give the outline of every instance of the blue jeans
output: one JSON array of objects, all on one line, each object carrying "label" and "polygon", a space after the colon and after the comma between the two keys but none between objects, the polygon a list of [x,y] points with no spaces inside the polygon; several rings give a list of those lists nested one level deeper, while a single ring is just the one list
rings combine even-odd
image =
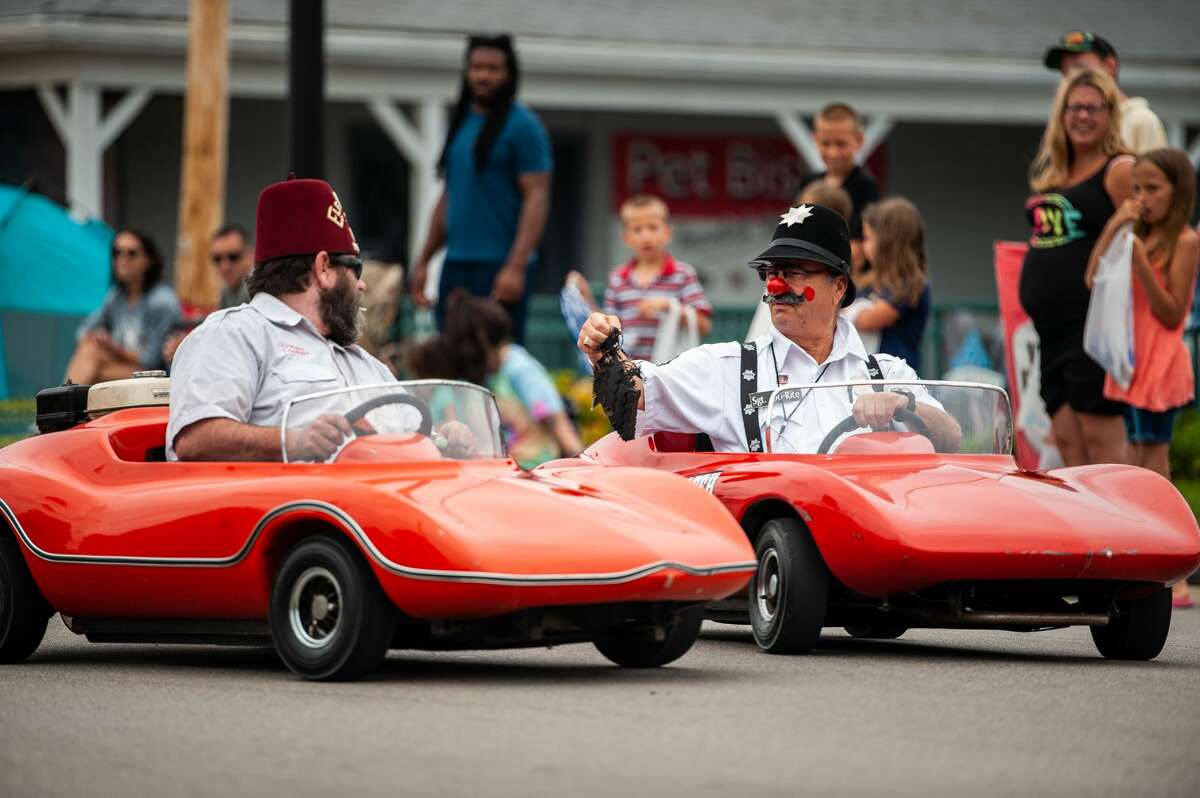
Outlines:
[{"label": "blue jeans", "polygon": [[1171,442],[1175,418],[1178,412],[1178,407],[1161,412],[1156,412],[1128,406],[1125,411],[1125,423],[1128,440],[1135,444],[1167,444]]},{"label": "blue jeans", "polygon": [[[439,332],[444,331],[445,305],[450,293],[458,287],[466,287],[473,296],[485,298],[490,296],[495,277],[504,263],[481,261],[458,261],[449,259],[444,262],[439,283],[438,298],[435,310],[435,321]],[[526,270],[525,291],[519,302],[512,304],[501,302],[501,306],[507,311],[512,322],[514,342],[523,345],[526,313],[532,285],[535,279],[536,261],[530,263]]]}]

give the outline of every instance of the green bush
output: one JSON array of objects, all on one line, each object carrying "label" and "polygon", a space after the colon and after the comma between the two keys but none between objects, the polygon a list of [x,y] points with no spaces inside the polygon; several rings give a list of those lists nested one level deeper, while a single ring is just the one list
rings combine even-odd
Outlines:
[{"label": "green bush", "polygon": [[1190,409],[1181,414],[1177,419],[1170,449],[1170,463],[1172,478],[1176,480],[1200,480],[1200,412]]}]

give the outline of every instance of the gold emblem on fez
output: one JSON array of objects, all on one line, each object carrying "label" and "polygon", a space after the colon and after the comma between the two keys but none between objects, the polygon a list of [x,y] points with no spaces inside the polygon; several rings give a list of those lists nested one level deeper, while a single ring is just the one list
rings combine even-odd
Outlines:
[{"label": "gold emblem on fez", "polygon": [[327,218],[340,228],[344,228],[346,221],[346,216],[341,204],[335,192],[333,192],[333,203],[327,208]]}]

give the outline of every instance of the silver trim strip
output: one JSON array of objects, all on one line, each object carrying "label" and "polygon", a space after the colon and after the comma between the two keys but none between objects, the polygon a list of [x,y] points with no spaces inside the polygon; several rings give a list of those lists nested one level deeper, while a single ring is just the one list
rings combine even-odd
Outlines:
[{"label": "silver trim strip", "polygon": [[757,564],[754,560],[701,567],[665,560],[618,572],[587,574],[556,574],[534,575],[415,568],[392,561],[380,551],[351,516],[335,506],[316,500],[302,500],[283,504],[266,513],[255,526],[249,538],[239,551],[229,557],[203,558],[184,558],[58,554],[43,550],[31,540],[8,505],[0,498],[0,511],[6,517],[28,549],[41,559],[53,562],[80,564],[158,567],[229,567],[235,565],[248,555],[260,534],[269,523],[282,515],[303,509],[319,512],[335,520],[359,540],[365,550],[380,566],[397,575],[420,580],[520,586],[603,585],[628,583],[667,569],[679,570],[690,575],[703,576],[755,571]]}]

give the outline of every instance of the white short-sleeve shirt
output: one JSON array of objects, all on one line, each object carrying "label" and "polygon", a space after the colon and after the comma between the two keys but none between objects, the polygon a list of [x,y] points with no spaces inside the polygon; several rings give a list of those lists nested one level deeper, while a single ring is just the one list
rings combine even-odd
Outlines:
[{"label": "white short-sleeve shirt", "polygon": [[[224,418],[258,426],[279,426],[287,401],[303,395],[337,388],[396,381],[389,368],[358,346],[343,347],[325,338],[307,319],[271,294],[257,293],[250,303],[215,312],[181,342],[172,365],[170,405],[166,452],[168,460],[178,460],[172,445],[180,432],[191,424],[209,418]],[[314,403],[302,415],[315,417],[323,410]],[[312,420],[293,413],[288,426]]]},{"label": "white short-sleeve shirt", "polygon": [[[743,452],[747,450],[741,390],[743,344],[737,341],[699,346],[660,366],[639,360],[644,382],[644,410],[638,413],[637,433],[669,432],[708,433],[716,451]],[[781,377],[790,385],[819,382],[839,382],[869,379],[866,350],[854,326],[839,316],[831,353],[821,364],[772,326],[767,334],[754,339],[757,351],[754,391],[769,391],[779,386]],[[825,433],[851,412],[852,398],[847,390],[814,391],[812,402],[803,402],[784,426],[782,437],[775,433],[773,451],[815,453]],[[875,356],[885,380],[917,380],[917,374],[903,359],[881,353]],[[914,387],[916,400],[938,405],[925,391]],[[756,410],[761,432],[767,421],[766,409]],[[778,429],[781,418],[773,420],[773,431]]]}]

